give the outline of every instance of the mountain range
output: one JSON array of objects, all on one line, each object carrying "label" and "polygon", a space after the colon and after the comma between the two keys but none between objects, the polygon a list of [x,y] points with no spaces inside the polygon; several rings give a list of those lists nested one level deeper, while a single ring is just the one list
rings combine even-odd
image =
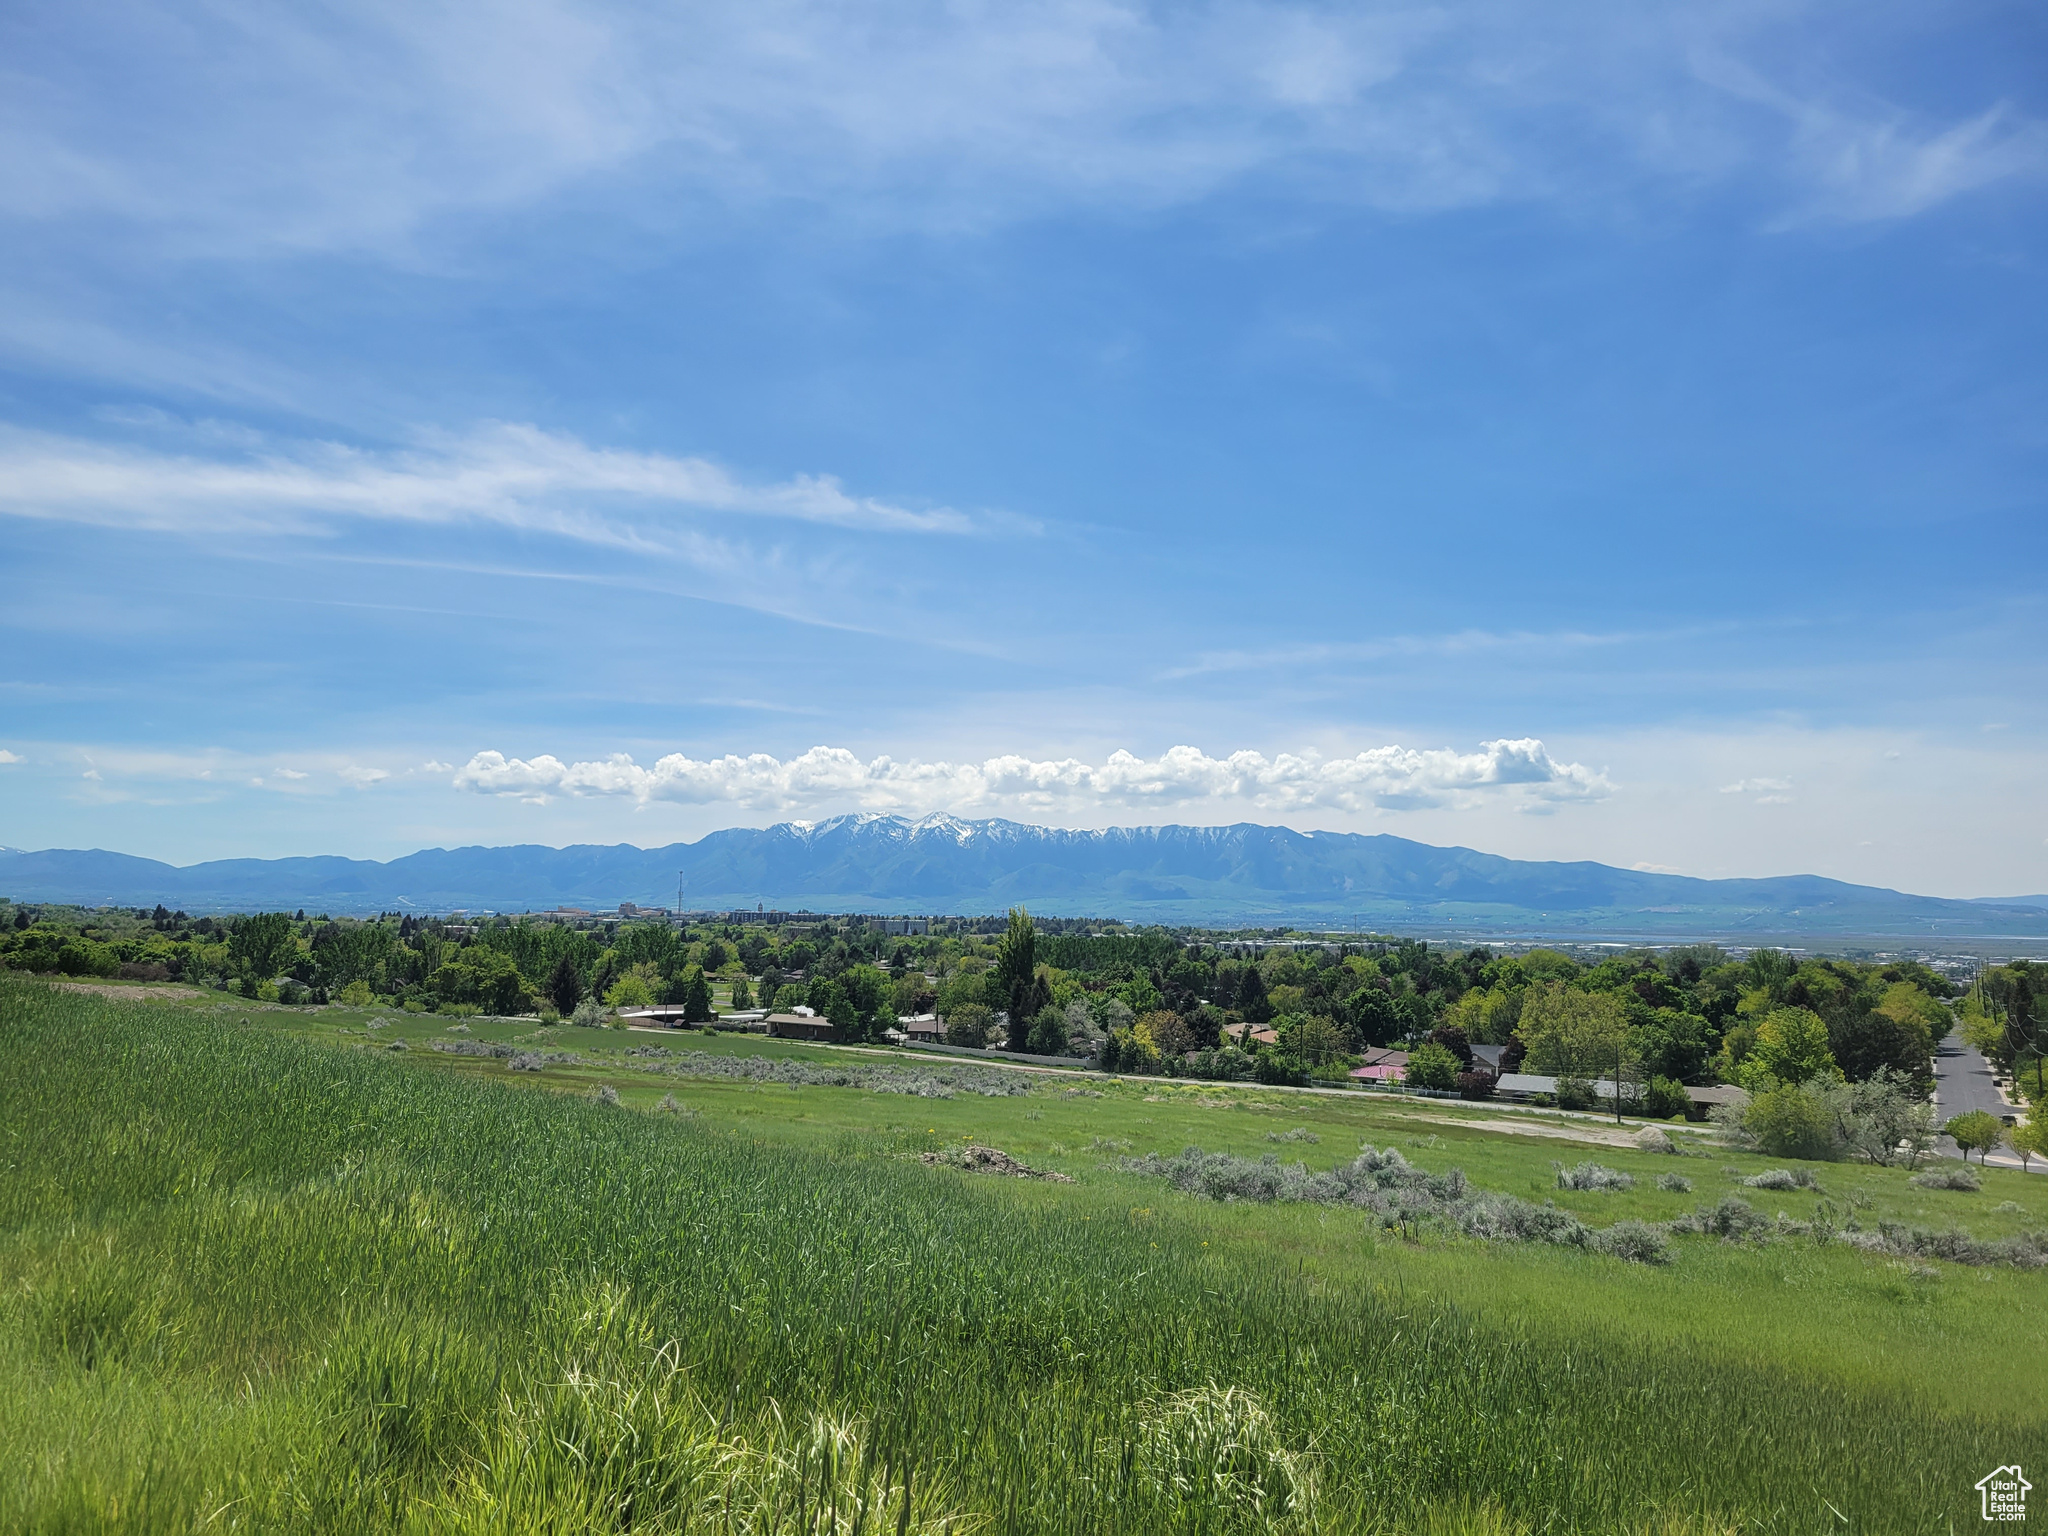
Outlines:
[{"label": "mountain range", "polygon": [[679,880],[690,910],[749,908],[985,914],[1021,903],[1042,914],[1246,927],[1275,925],[1601,936],[1996,938],[2048,936],[2048,896],[1968,900],[1927,897],[1807,875],[1710,880],[1581,862],[1528,862],[1386,835],[1304,832],[1252,824],[1063,830],[1004,821],[864,814],[711,833],[696,842],[646,849],[628,845],[470,847],[426,850],[383,863],[332,856],[212,861],[184,867],[102,850],[0,850],[0,893],[20,901],[170,907],[196,912],[303,908],[331,913],[493,911],[673,904]]}]

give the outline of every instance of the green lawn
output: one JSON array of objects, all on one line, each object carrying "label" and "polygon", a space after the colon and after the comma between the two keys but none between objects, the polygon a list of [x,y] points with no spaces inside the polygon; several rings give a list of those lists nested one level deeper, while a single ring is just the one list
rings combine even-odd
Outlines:
[{"label": "green lawn", "polygon": [[[0,1441],[21,1448],[0,1471],[0,1529],[402,1529],[684,1530],[717,1515],[737,1530],[867,1528],[1042,1530],[1926,1529],[1975,1516],[1974,1479],[2048,1442],[2039,1272],[1908,1263],[1795,1241],[1758,1249],[1682,1237],[1671,1266],[1652,1269],[1579,1250],[1388,1237],[1350,1209],[1205,1202],[1115,1166],[1118,1156],[1192,1145],[1334,1166],[1368,1140],[1491,1189],[1556,1200],[1596,1226],[1709,1204],[1769,1161],[1725,1152],[1673,1157],[1437,1122],[1504,1118],[1447,1104],[1047,1076],[1023,1096],[938,1098],[704,1078],[646,1046],[844,1064],[853,1053],[734,1036],[648,1035],[472,1020],[466,1038],[576,1051],[583,1063],[531,1072],[428,1050],[448,1020],[344,1011],[123,1005],[0,978],[0,1118],[8,1175],[0,1201]],[[1990,1169],[1980,1194],[1917,1190],[1896,1170],[1819,1166],[1825,1199],[1859,1214],[2000,1235],[2048,1208],[2024,1176]],[[924,1166],[916,1151],[971,1139],[1074,1177],[1073,1185],[997,1179]],[[1624,1194],[1554,1192],[1551,1164],[1591,1158],[1638,1176]],[[1745,1191],[1763,1211],[1809,1215],[1817,1195]],[[1650,1187],[1671,1170],[1693,1178],[1690,1196]]]}]

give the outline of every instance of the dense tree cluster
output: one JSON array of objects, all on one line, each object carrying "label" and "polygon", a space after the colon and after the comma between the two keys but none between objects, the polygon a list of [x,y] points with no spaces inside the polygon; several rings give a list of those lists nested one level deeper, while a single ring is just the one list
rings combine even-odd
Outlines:
[{"label": "dense tree cluster", "polygon": [[1638,951],[1587,961],[1547,948],[1500,956],[1487,948],[1447,949],[1420,941],[1338,942],[1235,939],[1188,933],[1031,934],[1014,913],[1010,928],[993,948],[972,945],[941,960],[936,1005],[958,1043],[981,1044],[1000,1018],[1011,1049],[1088,1054],[1108,1070],[1286,1082],[1342,1077],[1373,1047],[1410,1046],[1409,1082],[1482,1095],[1492,1079],[1471,1048],[1501,1045],[1503,1069],[1629,1082],[1653,1114],[1687,1110],[1681,1085],[1732,1081],[1759,1093],[1781,1083],[1864,1082],[1886,1073],[1923,1095],[1930,1082],[1933,1044],[1949,1027],[1953,985],[1924,965],[1797,958],[1764,948],[1737,960],[1713,945]]},{"label": "dense tree cluster", "polygon": [[[1890,1077],[1924,1093],[1934,1041],[1948,1029],[1953,985],[1923,965],[1800,958],[1764,948],[1737,960],[1712,945],[1637,951],[1586,961],[1550,948],[1501,955],[1481,945],[1457,951],[1416,940],[1335,942],[1040,921],[1017,909],[1005,918],[951,923],[946,932],[894,938],[858,918],[782,927],[496,917],[467,923],[395,914],[363,921],[278,913],[219,918],[169,912],[46,910],[0,907],[0,965],[72,975],[190,980],[281,1001],[380,1000],[418,1010],[593,1018],[601,1009],[662,1003],[707,1022],[718,1008],[814,1009],[842,1041],[876,1040],[902,1017],[937,1014],[948,1040],[1043,1055],[1088,1057],[1109,1070],[1279,1082],[1342,1078],[1373,1048],[1407,1046],[1409,1082],[1484,1095],[1492,1079],[1474,1046],[1504,1046],[1501,1068],[1633,1083],[1652,1112],[1685,1109],[1681,1084],[1733,1081],[1760,1095],[1776,1088]],[[1988,971],[1963,1002],[1964,1023],[2006,1068],[2040,1064],[2038,980],[2024,962]]]}]

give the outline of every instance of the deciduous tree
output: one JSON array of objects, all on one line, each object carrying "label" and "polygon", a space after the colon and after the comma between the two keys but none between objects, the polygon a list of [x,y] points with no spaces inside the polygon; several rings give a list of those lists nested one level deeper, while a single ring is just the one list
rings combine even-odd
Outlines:
[{"label": "deciduous tree", "polygon": [[986,1047],[991,1019],[990,1011],[981,1003],[966,1003],[958,1006],[946,1015],[945,1039],[948,1044],[979,1049]]},{"label": "deciduous tree", "polygon": [[1462,1066],[1458,1058],[1443,1046],[1433,1041],[1426,1041],[1412,1052],[1404,1072],[1404,1079],[1409,1085],[1434,1090],[1449,1090],[1455,1086]]},{"label": "deciduous tree", "polygon": [[1978,1152],[1980,1164],[1987,1154],[2006,1140],[2006,1128],[1996,1116],[1977,1109],[1952,1118],[1943,1126],[1943,1130],[1966,1156],[1973,1150]]},{"label": "deciduous tree", "polygon": [[1188,1026],[1179,1014],[1165,1010],[1155,1010],[1138,1017],[1133,1032],[1162,1057],[1183,1057],[1193,1046],[1193,1038]]},{"label": "deciduous tree", "polygon": [[229,940],[229,960],[237,974],[247,982],[256,983],[270,980],[286,969],[291,959],[296,956],[296,935],[292,918],[287,914],[279,912],[246,916],[236,921]]},{"label": "deciduous tree", "polygon": [[1757,1026],[1755,1041],[1737,1072],[1738,1080],[1753,1093],[1764,1091],[1775,1083],[1798,1085],[1813,1080],[1837,1080],[1841,1075],[1831,1050],[1827,1027],[1820,1017],[1809,1009],[1797,1007],[1772,1010]]},{"label": "deciduous tree", "polygon": [[1626,1006],[1614,993],[1589,993],[1552,982],[1527,990],[1517,1033],[1526,1044],[1529,1059],[1539,1070],[1564,1078],[1590,1079],[1597,1075],[1608,1076],[1616,1085],[1615,1118],[1621,1118],[1621,1087],[1640,1073]]},{"label": "deciduous tree", "polygon": [[2033,1155],[2048,1157],[2048,1120],[2043,1120],[2036,1114],[2010,1130],[2008,1139],[2013,1149],[2021,1158],[2023,1170],[2029,1167]]}]

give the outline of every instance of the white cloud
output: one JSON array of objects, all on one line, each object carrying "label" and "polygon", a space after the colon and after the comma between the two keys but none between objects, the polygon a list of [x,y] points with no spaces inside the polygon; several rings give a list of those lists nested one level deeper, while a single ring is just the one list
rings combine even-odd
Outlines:
[{"label": "white cloud", "polygon": [[[1791,781],[1780,778],[1747,778],[1720,786],[1719,792],[1724,795],[1752,793],[1760,791],[1782,793],[1791,789]],[[1778,803],[1773,800],[1765,803]]]},{"label": "white cloud", "polygon": [[0,765],[11,765],[20,763],[25,760],[19,755],[9,750],[0,749]]},{"label": "white cloud", "polygon": [[1796,182],[1808,189],[1804,205],[1782,222],[1787,224],[1810,218],[1874,221],[1912,217],[1960,195],[2008,180],[2041,180],[2048,172],[2048,123],[2022,115],[2001,101],[1960,122],[1910,112],[1866,93],[1802,94],[1785,89],[1748,64],[1704,48],[1694,56],[1700,79],[1779,118],[1790,131],[1785,158]]},{"label": "white cloud", "polygon": [[331,443],[297,442],[234,455],[169,452],[0,428],[0,513],[132,529],[220,532],[308,531],[340,518],[412,523],[487,523],[648,552],[685,543],[697,535],[677,519],[702,512],[789,519],[869,532],[965,533],[985,524],[949,508],[918,510],[850,492],[832,475],[800,475],[781,482],[748,483],[707,459],[597,447],[529,425],[489,422],[462,436],[438,435],[411,449],[376,453]]},{"label": "white cloud", "polygon": [[350,764],[336,770],[339,777],[356,788],[366,788],[390,777],[389,771],[379,768]]},{"label": "white cloud", "polygon": [[[1922,45],[1925,31],[1855,7],[1647,7],[1608,0],[1570,7],[1381,8],[1235,3],[1160,8],[1131,0],[1020,0],[1001,6],[882,3],[853,7],[773,0],[742,6],[635,8],[598,0],[509,0],[461,6],[424,3],[308,13],[240,5],[96,8],[42,34],[11,59],[12,110],[0,124],[0,211],[25,220],[125,218],[149,225],[166,254],[380,248],[414,260],[421,228],[446,215],[523,206],[574,187],[654,223],[703,196],[756,203],[821,200],[850,222],[984,223],[1081,203],[1122,211],[1189,201],[1252,179],[1334,201],[1408,210],[1611,191],[1647,175],[1686,185],[1743,173],[1804,181],[1852,217],[1904,217],[1968,189],[2040,169],[2040,125],[1987,101],[1950,120],[1914,117],[1825,68],[1855,54]],[[1769,64],[1818,60],[1796,91],[1767,81]]]},{"label": "white cloud", "polygon": [[794,811],[832,806],[877,810],[1007,810],[1058,816],[1160,808],[1237,806],[1272,813],[1464,806],[1499,797],[1534,804],[1596,800],[1612,791],[1604,773],[1553,759],[1540,740],[1487,741],[1477,753],[1386,746],[1339,758],[1240,751],[1218,759],[1189,746],[1176,746],[1152,761],[1119,750],[1098,766],[1073,759],[1038,761],[1011,754],[974,762],[899,762],[884,755],[865,762],[846,748],[817,747],[786,761],[764,754],[696,760],[678,752],[645,767],[626,754],[569,764],[549,754],[520,760],[495,751],[478,752],[453,780],[460,790],[539,801],[557,795],[629,797],[637,802],[726,803],[759,810]]},{"label": "white cloud", "polygon": [[308,777],[306,772],[288,768],[279,768],[274,771],[278,777],[293,781],[302,780]]}]

